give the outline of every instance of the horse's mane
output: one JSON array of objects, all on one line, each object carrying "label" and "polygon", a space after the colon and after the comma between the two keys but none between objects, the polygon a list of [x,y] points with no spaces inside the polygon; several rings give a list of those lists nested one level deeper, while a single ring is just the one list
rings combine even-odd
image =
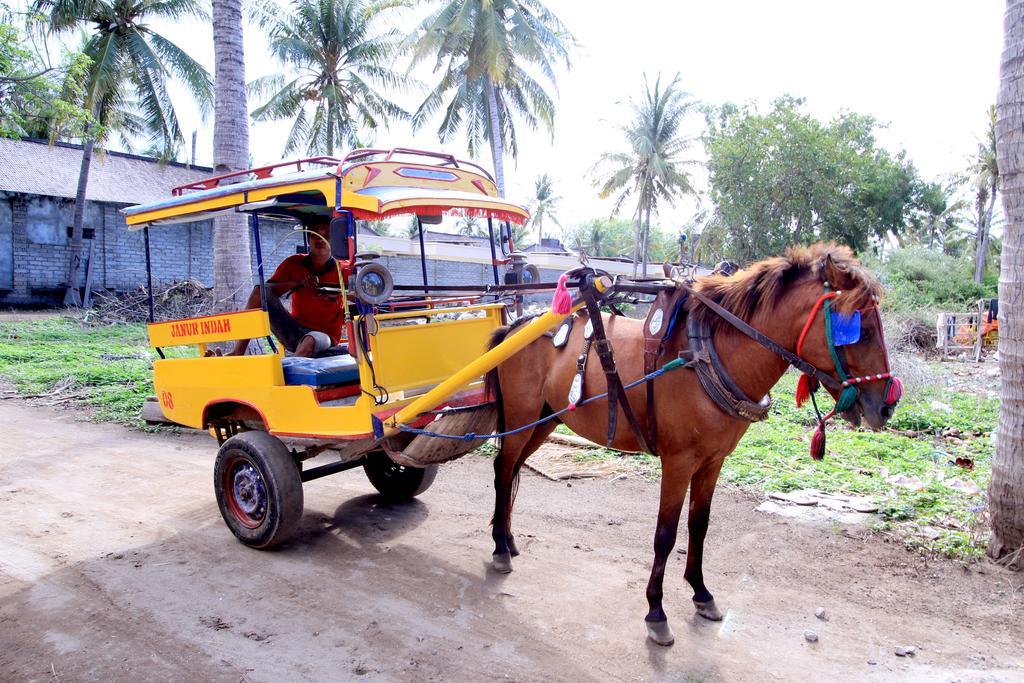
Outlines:
[{"label": "horse's mane", "polygon": [[[759,261],[731,276],[713,275],[698,279],[696,286],[699,291],[744,320],[750,321],[762,310],[774,308],[782,294],[791,286],[802,280],[812,278],[822,283],[828,280],[833,290],[842,290],[842,295],[835,299],[836,310],[850,311],[865,307],[881,295],[881,286],[868,270],[862,266],[848,247],[819,243],[808,247],[789,247],[784,257],[774,257]],[[689,303],[689,313],[699,321],[707,321],[713,329],[721,326],[730,327],[721,317],[692,297]]]}]

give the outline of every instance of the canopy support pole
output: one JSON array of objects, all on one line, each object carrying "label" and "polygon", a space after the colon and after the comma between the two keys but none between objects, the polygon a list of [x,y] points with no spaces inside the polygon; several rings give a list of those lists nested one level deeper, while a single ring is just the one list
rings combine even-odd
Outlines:
[{"label": "canopy support pole", "polygon": [[500,285],[496,254],[495,239],[493,223],[493,217],[489,215],[488,218],[488,224],[489,240],[491,256],[491,262],[494,284],[496,285]]},{"label": "canopy support pole", "polygon": [[143,228],[145,248],[147,281],[147,292],[149,319],[150,323],[155,323],[154,302],[152,287],[151,247],[150,245],[149,226]]},{"label": "canopy support pole", "polygon": [[420,260],[421,264],[422,280],[424,287],[428,286],[427,266],[425,254],[424,237],[423,226],[418,214],[415,219],[417,224],[419,245],[420,249]]},{"label": "canopy support pole", "polygon": [[[155,323],[155,318],[154,301],[152,287],[152,276],[151,253],[149,230],[148,225],[143,228],[145,248],[147,281],[147,294],[149,318],[149,323]],[[157,347],[155,348],[161,359],[166,358],[161,348]]]},{"label": "canopy support pole", "polygon": [[[261,295],[261,308],[263,312],[268,312],[268,304],[262,252],[259,225],[258,211],[251,214],[252,233],[256,256],[260,295]],[[269,334],[266,338],[273,353],[277,353],[276,345]]]}]

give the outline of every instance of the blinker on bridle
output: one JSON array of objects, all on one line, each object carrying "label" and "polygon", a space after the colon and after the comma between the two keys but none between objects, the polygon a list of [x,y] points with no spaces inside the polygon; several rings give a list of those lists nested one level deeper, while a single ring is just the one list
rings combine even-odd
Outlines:
[{"label": "blinker on bridle", "polygon": [[[812,308],[798,341],[796,350],[797,356],[802,358],[804,341],[816,318],[819,310],[824,310],[824,320],[827,346],[840,382],[837,388],[839,394],[834,409],[823,417],[816,402],[816,393],[819,387],[818,377],[807,374],[801,375],[796,392],[796,403],[798,408],[810,397],[819,423],[811,440],[810,455],[817,460],[823,459],[825,450],[825,428],[827,421],[837,413],[844,412],[852,408],[858,398],[858,385],[885,380],[884,404],[888,406],[895,406],[903,396],[904,391],[902,381],[891,372],[880,316],[877,305],[848,314],[832,310],[831,303],[841,292],[832,290],[826,281],[824,292]],[[874,316],[883,351],[885,371],[877,374],[852,377],[850,373],[844,347],[860,342],[862,318],[865,312],[871,312]]]}]

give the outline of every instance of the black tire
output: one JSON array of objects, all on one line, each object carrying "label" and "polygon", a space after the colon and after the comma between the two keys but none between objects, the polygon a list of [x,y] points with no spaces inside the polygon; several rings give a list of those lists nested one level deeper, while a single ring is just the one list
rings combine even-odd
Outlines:
[{"label": "black tire", "polygon": [[285,446],[279,439],[261,431],[249,431],[236,435],[225,442],[219,451],[214,470],[215,493],[221,513],[228,527],[241,542],[251,547],[261,549],[270,548],[286,541],[294,534],[302,515],[304,502],[300,469]]},{"label": "black tire", "polygon": [[367,455],[367,462],[362,466],[370,482],[381,495],[390,501],[397,502],[407,501],[419,495],[428,489],[436,477],[438,466],[434,465],[423,468],[419,468],[400,465],[394,462],[383,452],[378,451]]}]

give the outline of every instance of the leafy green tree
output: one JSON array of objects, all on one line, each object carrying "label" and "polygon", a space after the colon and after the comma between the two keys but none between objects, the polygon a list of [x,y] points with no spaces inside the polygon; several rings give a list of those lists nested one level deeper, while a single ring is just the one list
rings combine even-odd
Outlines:
[{"label": "leafy green tree", "polygon": [[91,62],[83,53],[67,50],[63,51],[60,63],[55,66],[49,65],[48,56],[31,49],[22,21],[18,21],[9,7],[0,2],[0,137],[21,137],[48,138],[52,140],[81,137],[93,128],[95,120],[82,105],[84,98],[84,81]]},{"label": "leafy green tree", "polygon": [[383,26],[387,11],[406,3],[399,0],[296,0],[285,14],[275,2],[267,0],[258,6],[254,14],[260,26],[268,32],[270,51],[290,73],[264,76],[250,84],[250,92],[266,101],[251,113],[256,121],[291,119],[292,123],[284,151],[288,154],[305,147],[306,153],[333,155],[339,146],[359,147],[362,128],[372,132],[392,121],[408,118],[409,113],[381,92],[405,89],[410,81],[406,75],[390,68],[402,41],[397,30]]},{"label": "leafy green tree", "polygon": [[695,194],[690,176],[684,169],[697,163],[682,158],[695,139],[683,135],[682,126],[696,104],[680,87],[680,78],[678,74],[662,89],[659,75],[652,89],[645,75],[641,99],[630,103],[633,114],[632,120],[620,129],[627,143],[626,151],[603,153],[594,170],[598,177],[596,184],[602,198],[616,196],[613,212],[617,213],[627,200],[636,199],[634,218],[636,229],[634,261],[642,264],[642,274],[646,277],[651,219],[662,203],[672,204],[686,194]]},{"label": "leafy green tree", "polygon": [[826,239],[846,244],[861,252],[875,239],[884,239],[889,233],[900,234],[908,220],[917,180],[916,170],[902,153],[893,155],[875,145],[876,122],[872,117],[846,112],[825,124],[803,111],[803,100],[785,96],[774,101],[771,110],[763,115],[752,106],[725,105],[709,112],[705,141],[712,201],[728,232],[728,249],[736,260],[747,261],[782,252],[786,246]]},{"label": "leafy green tree", "polygon": [[532,129],[542,125],[552,132],[555,109],[554,101],[535,73],[555,87],[555,67],[559,62],[568,63],[573,38],[561,21],[539,0],[436,0],[435,9],[420,24],[408,39],[412,52],[411,68],[426,60],[434,60],[433,72],[442,76],[411,118],[415,129],[421,128],[440,110],[445,111],[437,133],[442,144],[464,130],[469,153],[474,156],[484,143],[490,146],[499,194],[505,195],[504,153],[518,154],[515,118],[519,119]]},{"label": "leafy green tree", "polygon": [[552,180],[549,174],[545,172],[535,179],[534,197],[530,200],[531,219],[528,227],[537,229],[537,245],[543,238],[543,225],[546,217],[558,227],[562,228],[557,216],[558,206],[562,198],[555,194]]},{"label": "leafy green tree", "polygon": [[[168,148],[183,140],[174,106],[168,91],[169,76],[174,76],[184,83],[204,106],[212,100],[212,84],[208,72],[186,52],[153,29],[150,23],[155,20],[174,20],[190,16],[206,18],[205,12],[196,0],[161,0],[157,2],[125,2],[121,0],[36,0],[34,7],[46,15],[50,29],[55,32],[64,32],[84,26],[89,30],[83,53],[90,59],[90,67],[84,81],[84,107],[105,130],[121,125],[160,141]],[[65,301],[67,305],[81,305],[78,284],[81,265],[83,223],[87,182],[94,147],[99,138],[89,134],[85,139],[76,198]]]}]

